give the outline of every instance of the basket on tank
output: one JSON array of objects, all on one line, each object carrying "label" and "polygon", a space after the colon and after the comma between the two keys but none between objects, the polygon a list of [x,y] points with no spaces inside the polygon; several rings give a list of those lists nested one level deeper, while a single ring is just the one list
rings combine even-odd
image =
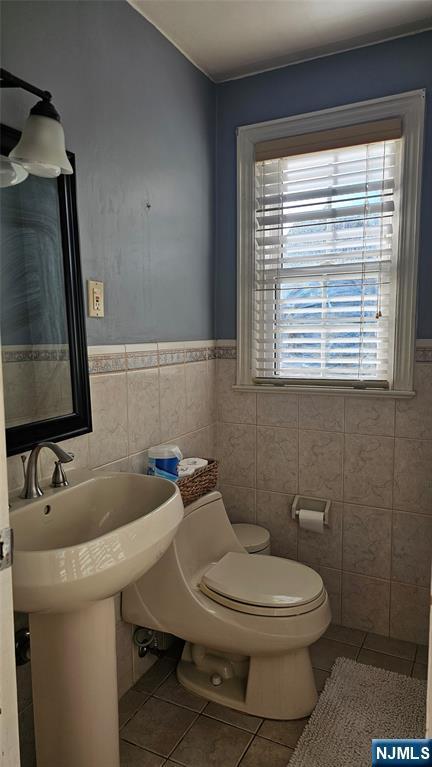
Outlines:
[{"label": "basket on tank", "polygon": [[216,487],[218,476],[218,461],[212,459],[208,459],[208,465],[200,469],[197,469],[192,476],[183,478],[178,480],[177,484],[180,490],[183,502],[185,506],[191,503],[212,490]]}]

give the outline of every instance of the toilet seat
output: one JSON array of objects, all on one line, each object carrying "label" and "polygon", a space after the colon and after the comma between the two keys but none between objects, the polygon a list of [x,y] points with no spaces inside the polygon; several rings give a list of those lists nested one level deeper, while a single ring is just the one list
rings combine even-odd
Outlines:
[{"label": "toilet seat", "polygon": [[321,576],[306,565],[286,559],[270,556],[250,555],[246,553],[229,552],[203,573],[199,586],[200,590],[209,598],[233,610],[255,615],[281,617],[300,615],[314,610],[324,602],[326,594]]}]

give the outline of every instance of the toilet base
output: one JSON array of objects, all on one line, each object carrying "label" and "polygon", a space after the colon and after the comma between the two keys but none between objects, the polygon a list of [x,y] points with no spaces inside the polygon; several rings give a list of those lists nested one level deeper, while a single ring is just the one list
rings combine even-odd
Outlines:
[{"label": "toilet base", "polygon": [[[282,655],[245,658],[211,650],[187,642],[177,669],[177,679],[188,690],[207,699],[242,712],[269,719],[291,720],[308,716],[316,704],[318,697],[308,648],[295,649]],[[223,681],[216,687],[212,682],[212,678],[216,681]]]}]

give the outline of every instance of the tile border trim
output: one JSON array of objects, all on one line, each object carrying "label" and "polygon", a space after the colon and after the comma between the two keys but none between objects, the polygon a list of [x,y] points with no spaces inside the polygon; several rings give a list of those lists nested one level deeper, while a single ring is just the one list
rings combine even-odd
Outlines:
[{"label": "tile border trim", "polygon": [[432,341],[428,340],[423,342],[418,340],[417,342],[415,353],[415,362],[428,363],[432,364]]},{"label": "tile border trim", "polygon": [[[189,363],[201,362],[218,359],[233,360],[237,359],[237,343],[235,339],[222,339],[218,340],[150,343],[107,346],[88,347],[89,362],[89,371],[92,375],[154,368]],[[432,364],[432,339],[418,339],[416,345],[415,362]],[[46,355],[45,351],[31,352],[31,359],[68,359],[56,351],[51,351],[49,357],[40,355]],[[22,352],[3,352],[4,361],[23,361]]]},{"label": "tile border trim", "polygon": [[88,347],[89,373],[93,375],[148,369],[188,363],[204,362],[217,358],[217,351],[214,340],[202,340],[204,341],[173,342],[172,345],[168,342],[161,343],[125,345]]},{"label": "tile border trim", "polygon": [[3,364],[13,363],[34,362],[54,362],[69,361],[69,347],[66,345],[63,347],[53,345],[46,348],[40,347],[41,348],[15,349],[9,349],[5,347],[2,348],[1,356]]}]

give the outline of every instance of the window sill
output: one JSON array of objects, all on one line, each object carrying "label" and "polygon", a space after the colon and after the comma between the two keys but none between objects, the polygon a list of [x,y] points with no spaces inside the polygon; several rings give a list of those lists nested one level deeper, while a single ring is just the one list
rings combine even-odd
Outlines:
[{"label": "window sill", "polygon": [[326,395],[335,395],[390,398],[397,399],[407,399],[412,398],[416,395],[416,391],[407,391],[380,389],[355,389],[351,387],[314,386],[296,385],[288,384],[284,385],[266,384],[244,384],[232,386],[233,390],[243,392],[247,392],[279,394],[286,394],[290,392]]}]

